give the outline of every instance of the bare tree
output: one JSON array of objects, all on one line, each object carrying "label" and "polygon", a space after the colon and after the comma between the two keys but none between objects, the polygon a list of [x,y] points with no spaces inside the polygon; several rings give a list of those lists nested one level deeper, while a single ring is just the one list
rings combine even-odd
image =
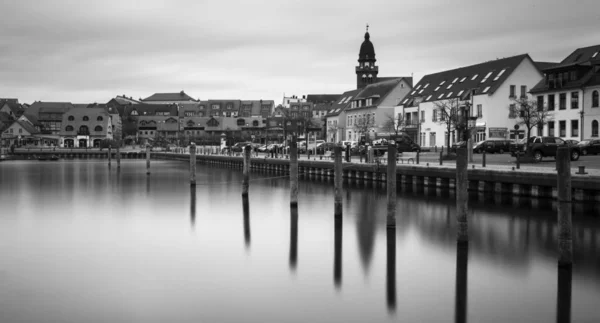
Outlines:
[{"label": "bare tree", "polygon": [[359,138],[360,138],[364,135],[368,134],[373,128],[374,130],[375,124],[374,119],[370,113],[366,113],[368,114],[360,115],[353,125],[353,129],[355,132],[359,134]]},{"label": "bare tree", "polygon": [[527,130],[525,146],[528,151],[529,149],[529,140],[531,136],[531,132],[534,127],[543,128],[548,122],[553,120],[553,114],[549,112],[546,106],[539,106],[535,100],[529,100],[528,97],[520,97],[522,98],[513,99],[513,103],[509,105],[509,118],[518,119],[517,125],[524,126]]},{"label": "bare tree", "polygon": [[404,131],[406,124],[405,119],[403,114],[399,113],[396,118],[391,114],[386,114],[385,116],[385,120],[382,128],[387,132],[393,132],[397,137],[400,133],[400,132]]},{"label": "bare tree", "polygon": [[452,99],[439,101],[434,102],[434,121],[441,125],[445,126],[447,134],[446,139],[446,147],[450,148],[450,134],[458,128],[460,120],[459,115],[459,103],[458,99]]}]

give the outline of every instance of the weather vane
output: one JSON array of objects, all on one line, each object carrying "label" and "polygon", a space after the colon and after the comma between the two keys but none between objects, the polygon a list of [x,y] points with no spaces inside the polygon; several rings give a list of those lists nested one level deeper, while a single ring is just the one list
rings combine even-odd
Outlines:
[{"label": "weather vane", "polygon": [[369,26],[367,22],[366,26],[366,30],[368,33],[368,31]]}]

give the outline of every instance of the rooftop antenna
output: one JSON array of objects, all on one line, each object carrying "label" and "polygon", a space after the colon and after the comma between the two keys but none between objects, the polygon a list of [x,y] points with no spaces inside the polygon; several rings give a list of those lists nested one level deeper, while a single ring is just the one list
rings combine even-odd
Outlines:
[{"label": "rooftop antenna", "polygon": [[368,30],[369,26],[367,22],[366,27],[366,32],[368,32]]}]

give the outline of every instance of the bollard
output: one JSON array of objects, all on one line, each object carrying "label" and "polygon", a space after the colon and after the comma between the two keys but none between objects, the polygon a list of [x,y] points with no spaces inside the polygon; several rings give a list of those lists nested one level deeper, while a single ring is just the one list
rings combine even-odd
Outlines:
[{"label": "bollard", "polygon": [[437,146],[438,145],[434,146],[434,152],[437,152]]},{"label": "bollard", "polygon": [[557,168],[558,172],[557,177],[558,223],[558,240],[559,258],[558,265],[564,267],[571,267],[573,259],[572,258],[573,253],[572,242],[572,219],[571,215],[572,209],[572,197],[570,159],[569,147],[559,147],[557,153]]},{"label": "bollard", "polygon": [[350,157],[351,159],[350,152],[350,145],[346,145],[345,156],[346,162],[350,162]]},{"label": "bollard", "polygon": [[149,175],[150,175],[150,146],[148,143],[146,146],[146,174]]},{"label": "bollard", "polygon": [[291,208],[290,231],[290,242],[289,263],[290,269],[295,270],[297,265],[297,258],[298,252],[297,254],[298,241],[297,243],[298,235],[298,208]]},{"label": "bollard", "polygon": [[516,153],[516,169],[520,169],[520,153],[518,150]]},{"label": "bollard", "polygon": [[116,150],[117,166],[118,170],[120,167],[121,157],[120,150],[120,146],[117,146]]},{"label": "bollard", "polygon": [[242,196],[248,196],[249,186],[249,174],[251,163],[251,146],[245,146],[244,148],[243,165],[243,175],[242,192]]},{"label": "bollard", "polygon": [[457,219],[457,241],[460,243],[468,243],[468,227],[467,222],[468,200],[468,153],[466,147],[457,147],[456,172],[456,197]]},{"label": "bollard", "polygon": [[342,242],[343,216],[336,214],[334,222],[335,227],[334,238],[334,284],[336,288],[341,288],[342,278]]},{"label": "bollard", "polygon": [[585,166],[578,166],[578,172],[576,174],[584,175],[589,173],[585,172]]},{"label": "bollard", "polygon": [[342,195],[343,175],[342,170],[342,147],[337,144],[334,148],[334,216],[341,216],[343,211],[342,212],[343,207],[342,206],[343,202]]},{"label": "bollard", "polygon": [[439,161],[439,165],[443,165],[443,146],[441,150],[440,149]]},{"label": "bollard", "polygon": [[482,152],[482,167],[486,167],[486,151],[485,148]]},{"label": "bollard", "polygon": [[390,312],[395,312],[396,306],[396,230],[395,226],[387,226],[386,233],[387,250],[386,261],[386,291],[387,307]]},{"label": "bollard", "polygon": [[110,168],[111,164],[112,153],[112,149],[111,145],[109,145],[108,150],[108,165]]},{"label": "bollard", "polygon": [[195,187],[196,183],[196,146],[194,142],[192,142],[189,149],[190,153],[190,185]]},{"label": "bollard", "polygon": [[390,140],[388,145],[387,176],[387,226],[396,226],[396,220],[395,216],[396,210],[396,146],[394,141]]},{"label": "bollard", "polygon": [[420,162],[420,150],[417,150],[416,155],[416,164],[419,164]]},{"label": "bollard", "polygon": [[298,164],[297,143],[295,139],[290,143],[290,161],[289,165],[290,169],[290,206],[293,208],[297,208],[298,200]]},{"label": "bollard", "polygon": [[249,203],[249,199],[247,195],[246,196],[242,196],[243,206],[243,210],[244,232],[244,238],[245,244],[247,248],[250,246],[251,238],[250,220]]}]

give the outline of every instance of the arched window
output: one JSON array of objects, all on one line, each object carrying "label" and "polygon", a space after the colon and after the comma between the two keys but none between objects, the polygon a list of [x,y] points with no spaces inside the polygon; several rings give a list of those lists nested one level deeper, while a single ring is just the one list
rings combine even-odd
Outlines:
[{"label": "arched window", "polygon": [[103,117],[102,116],[98,116],[97,119],[97,121],[103,121]]},{"label": "arched window", "polygon": [[83,121],[89,121],[89,117],[87,116],[83,116]]},{"label": "arched window", "polygon": [[258,120],[254,120],[253,122],[253,126],[255,127],[259,126],[259,124]]},{"label": "arched window", "polygon": [[97,131],[98,132],[103,130],[102,126],[99,126],[99,125],[95,127],[95,131]]},{"label": "arched window", "polygon": [[74,119],[74,116],[69,116],[68,119],[68,121],[74,121],[75,117]]},{"label": "arched window", "polygon": [[84,125],[79,128],[78,134],[81,135],[89,135],[89,129],[88,127]]},{"label": "arched window", "polygon": [[73,126],[70,125],[68,126],[64,129],[68,132],[72,131],[74,130]]},{"label": "arched window", "polygon": [[599,92],[596,90],[592,92],[592,107],[599,107]]},{"label": "arched window", "polygon": [[591,136],[594,137],[598,137],[599,133],[599,122],[597,120],[593,120],[591,126],[592,132]]}]

